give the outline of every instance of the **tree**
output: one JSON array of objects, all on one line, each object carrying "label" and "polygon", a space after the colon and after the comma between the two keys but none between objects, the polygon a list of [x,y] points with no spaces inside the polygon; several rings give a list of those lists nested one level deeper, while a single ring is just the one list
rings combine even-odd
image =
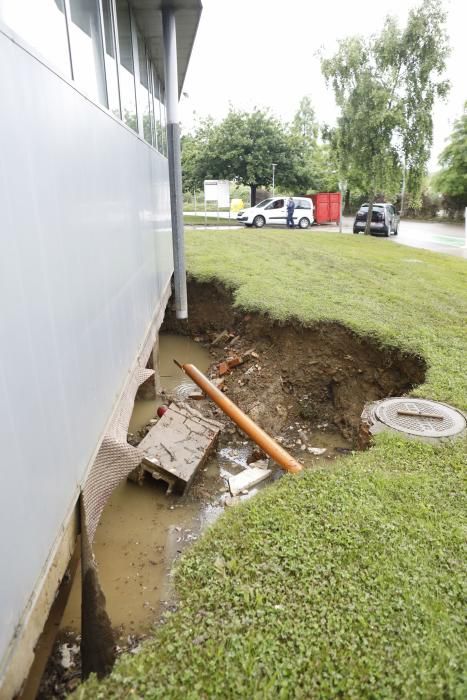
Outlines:
[{"label": "tree", "polygon": [[452,133],[448,144],[442,152],[439,159],[442,170],[434,177],[434,185],[439,192],[455,201],[458,209],[467,206],[467,100],[464,104],[464,108],[462,116],[455,121]]},{"label": "tree", "polygon": [[181,155],[182,177],[183,189],[186,191],[198,190],[202,188],[204,180],[212,176],[208,174],[209,166],[209,144],[213,137],[216,126],[211,117],[198,122],[194,134],[183,135],[181,139]]},{"label": "tree", "polygon": [[439,0],[424,0],[419,7],[410,11],[406,28],[402,32],[394,18],[388,17],[381,34],[367,39],[354,37],[341,41],[334,57],[322,60],[322,71],[327,81],[332,84],[340,113],[334,143],[338,156],[340,176],[364,189],[368,193],[369,208],[365,233],[369,233],[373,203],[378,193],[394,194],[398,191],[402,177],[406,174],[407,186],[413,194],[419,190],[431,150],[433,127],[432,112],[435,99],[446,95],[449,85],[442,77],[448,50],[445,28],[445,15]]},{"label": "tree", "polygon": [[319,131],[319,127],[311,101],[310,96],[304,96],[301,100],[297,111],[292,121],[291,128],[291,133],[300,138],[305,149],[313,148],[317,141]]},{"label": "tree", "polygon": [[332,151],[328,143],[318,143],[318,137],[320,130],[310,98],[306,96],[301,100],[297,111],[288,129],[288,149],[291,166],[282,177],[280,184],[290,191],[297,193],[313,190],[318,191],[334,191],[338,186],[337,170]]},{"label": "tree", "polygon": [[226,118],[217,126],[210,121],[202,123],[192,136],[184,137],[182,156],[183,175],[185,184],[201,186],[204,179],[227,179],[250,186],[252,206],[256,201],[256,190],[258,186],[269,186],[272,182],[272,163],[276,164],[279,184],[285,182],[292,172],[295,160],[290,151],[291,144],[284,125],[265,111],[257,110],[251,113],[238,111],[231,109]]}]

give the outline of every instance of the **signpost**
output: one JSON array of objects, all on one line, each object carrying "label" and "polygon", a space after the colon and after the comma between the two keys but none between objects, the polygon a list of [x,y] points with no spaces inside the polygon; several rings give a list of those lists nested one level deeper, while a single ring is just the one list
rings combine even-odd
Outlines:
[{"label": "signpost", "polygon": [[217,201],[218,213],[217,219],[219,223],[219,209],[228,207],[229,213],[229,219],[230,217],[230,182],[227,180],[204,180],[204,187],[205,211],[205,225],[207,225],[207,214],[206,203],[209,201]]}]

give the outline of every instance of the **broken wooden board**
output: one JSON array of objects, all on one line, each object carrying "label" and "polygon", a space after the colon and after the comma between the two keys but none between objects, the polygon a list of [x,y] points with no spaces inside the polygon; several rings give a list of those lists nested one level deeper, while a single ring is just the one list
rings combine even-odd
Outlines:
[{"label": "broken wooden board", "polygon": [[144,454],[141,466],[155,478],[165,480],[168,484],[167,494],[171,492],[174,488],[185,491],[190,484],[199,467],[204,463],[222,427],[221,423],[204,417],[201,413],[184,402],[170,404],[168,409],[157,423],[142,440],[138,447]]},{"label": "broken wooden board", "polygon": [[239,494],[243,491],[253,487],[265,479],[271,474],[271,470],[254,466],[253,468],[248,468],[241,472],[229,478],[229,486],[232,496],[235,496]]}]

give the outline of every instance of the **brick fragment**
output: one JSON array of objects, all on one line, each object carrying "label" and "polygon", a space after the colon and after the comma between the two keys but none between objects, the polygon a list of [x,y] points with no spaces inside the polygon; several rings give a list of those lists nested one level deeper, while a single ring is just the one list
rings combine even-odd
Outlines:
[{"label": "brick fragment", "polygon": [[221,362],[219,365],[218,369],[218,373],[220,377],[221,377],[229,372],[230,370],[229,366],[227,362]]}]

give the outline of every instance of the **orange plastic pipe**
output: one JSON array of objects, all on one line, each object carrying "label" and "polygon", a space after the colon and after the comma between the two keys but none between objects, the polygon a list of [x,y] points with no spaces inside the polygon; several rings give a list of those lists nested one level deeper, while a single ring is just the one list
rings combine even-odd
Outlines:
[{"label": "orange plastic pipe", "polygon": [[284,469],[292,473],[298,473],[303,469],[302,465],[296,460],[263,430],[216,387],[212,384],[208,378],[192,364],[180,364],[174,359],[175,364],[181,368],[202,390],[205,393],[267,454],[278,464]]}]

